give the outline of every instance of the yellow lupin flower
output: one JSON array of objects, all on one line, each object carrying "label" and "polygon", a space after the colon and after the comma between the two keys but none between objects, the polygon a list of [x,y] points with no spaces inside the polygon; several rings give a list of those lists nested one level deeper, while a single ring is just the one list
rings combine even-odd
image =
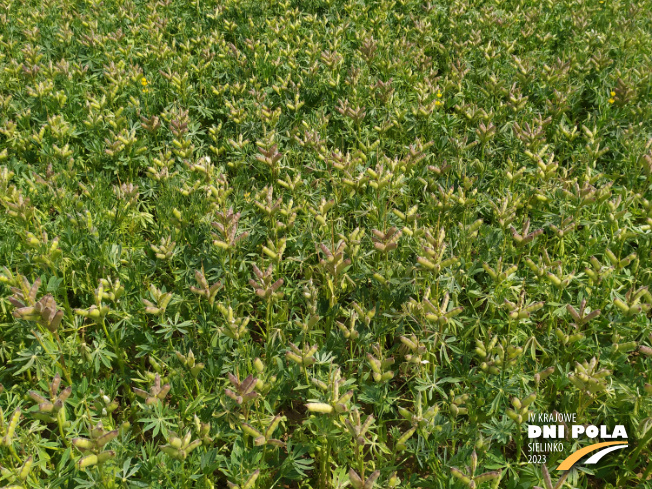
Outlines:
[{"label": "yellow lupin flower", "polygon": [[436,93],[437,98],[442,98],[443,95],[442,95],[441,91],[438,90],[437,95]]},{"label": "yellow lupin flower", "polygon": [[146,78],[144,76],[141,80],[141,84],[144,88],[145,87],[148,85],[148,82]]},{"label": "yellow lupin flower", "polygon": [[611,104],[613,104],[615,101],[615,99],[613,98],[611,98],[607,101]]},{"label": "yellow lupin flower", "polygon": [[612,92],[611,90],[610,95],[612,98],[615,97],[616,94],[613,90]]}]

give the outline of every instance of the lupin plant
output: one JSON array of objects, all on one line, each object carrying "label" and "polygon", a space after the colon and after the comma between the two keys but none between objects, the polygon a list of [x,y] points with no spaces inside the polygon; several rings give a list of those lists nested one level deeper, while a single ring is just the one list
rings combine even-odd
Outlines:
[{"label": "lupin plant", "polygon": [[283,419],[282,417],[277,415],[277,416],[273,418],[271,422],[263,431],[259,431],[247,423],[242,423],[242,430],[254,438],[254,445],[259,446],[269,444],[281,447],[285,444],[278,439],[272,438],[273,433],[274,433]]},{"label": "lupin plant", "polygon": [[[355,489],[434,487],[649,487],[652,474],[652,349],[650,339],[652,243],[652,109],[649,98],[652,1],[514,0],[487,2],[414,0],[271,2],[96,1],[46,0],[42,2],[3,2],[0,18],[0,387],[0,488],[139,487]],[[529,413],[576,413],[578,423],[626,426],[630,449],[611,452],[597,468],[578,466],[554,483],[550,473],[570,451],[549,452],[544,466],[529,457],[524,440]]]},{"label": "lupin plant", "polygon": [[215,235],[216,238],[213,242],[214,245],[222,249],[227,250],[231,249],[242,240],[248,236],[249,232],[238,232],[238,223],[241,215],[240,212],[234,214],[231,207],[227,212],[218,212],[217,215],[218,220],[211,223],[218,231],[220,235]]},{"label": "lupin plant", "polygon": [[181,439],[176,433],[170,432],[168,438],[168,444],[161,446],[161,450],[172,458],[179,460],[185,460],[193,450],[202,445],[202,440],[198,439],[192,440],[192,434],[189,429]]},{"label": "lupin plant", "polygon": [[105,450],[104,447],[112,440],[118,436],[119,430],[106,431],[100,421],[98,424],[90,429],[90,439],[79,437],[73,439],[72,444],[84,455],[77,463],[80,469],[85,469],[93,466],[97,464],[103,464],[115,457],[116,452],[112,450]]},{"label": "lupin plant", "polygon": [[380,475],[379,469],[371,473],[368,477],[364,478],[364,475],[359,475],[354,469],[350,469],[349,473],[349,477],[351,485],[354,489],[373,489],[376,481]]},{"label": "lupin plant", "polygon": [[221,313],[225,322],[225,325],[223,329],[224,334],[236,341],[240,340],[246,333],[248,331],[247,326],[250,320],[250,317],[236,317],[231,306],[226,307],[221,303],[216,306]]},{"label": "lupin plant", "polygon": [[471,455],[471,463],[470,467],[467,466],[465,472],[455,467],[450,468],[452,475],[471,489],[474,489],[478,488],[486,482],[494,482],[493,486],[497,487],[502,475],[501,471],[491,471],[475,475],[478,467],[478,456],[474,450]]},{"label": "lupin plant", "polygon": [[48,423],[58,423],[60,429],[62,433],[67,423],[65,405],[66,400],[69,398],[72,392],[72,387],[68,386],[60,392],[61,376],[57,373],[49,385],[49,396],[46,397],[35,391],[29,391],[28,394],[33,401],[37,403],[37,408],[31,415]]},{"label": "lupin plant", "polygon": [[0,475],[2,478],[10,481],[10,485],[4,486],[3,489],[24,489],[27,485],[27,480],[31,472],[34,465],[34,460],[32,456],[28,456],[21,465],[13,470],[0,466]]},{"label": "lupin plant", "polygon": [[156,258],[162,260],[169,260],[173,257],[175,252],[176,242],[172,241],[170,236],[166,238],[161,238],[160,245],[151,245],[150,247],[155,254]]},{"label": "lupin plant", "polygon": [[150,296],[156,302],[152,302],[146,299],[141,299],[143,304],[146,306],[144,310],[145,314],[151,314],[155,316],[164,316],[166,309],[173,297],[172,293],[165,292],[165,289],[161,290],[151,284],[149,288]]},{"label": "lupin plant", "polygon": [[[101,281],[97,288],[92,292],[96,303],[85,309],[80,309],[82,308],[75,309],[75,313],[83,317],[91,318],[95,323],[102,323],[105,317],[111,312],[111,308],[103,303],[104,297],[104,285]],[[107,295],[106,297],[111,299],[111,295]],[[112,294],[115,300],[115,293]]]},{"label": "lupin plant", "polygon": [[189,350],[188,354],[184,355],[177,351],[175,353],[180,362],[190,371],[192,377],[196,379],[200,372],[204,369],[205,365],[202,363],[197,363],[193,354],[192,350]]},{"label": "lupin plant", "polygon": [[222,283],[218,281],[211,285],[210,286],[208,282],[204,275],[203,271],[195,270],[195,279],[200,287],[191,286],[190,290],[197,295],[205,297],[208,301],[209,305],[213,305],[218,291],[222,288]]},{"label": "lupin plant", "polygon": [[306,404],[306,408],[312,413],[327,414],[335,413],[340,414],[348,411],[348,405],[353,396],[353,391],[350,390],[340,395],[340,387],[346,383],[346,379],[341,377],[341,370],[337,369],[330,375],[327,383],[315,378],[311,380],[318,388],[326,394],[327,398],[327,402],[310,402]]},{"label": "lupin plant", "polygon": [[520,426],[521,425],[528,420],[528,415],[529,411],[528,407],[536,400],[536,393],[532,393],[522,399],[516,397],[512,398],[511,403],[514,409],[508,408],[506,411],[507,416]]},{"label": "lupin plant", "polygon": [[529,318],[532,313],[540,309],[545,305],[544,302],[539,302],[527,304],[525,302],[525,289],[522,289],[517,303],[504,299],[505,306],[508,311],[509,318],[519,320]]},{"label": "lupin plant", "polygon": [[552,479],[547,467],[544,463],[541,467],[544,485],[544,487],[536,486],[532,489],[560,489],[563,487],[564,483],[570,474],[570,471],[564,472],[557,480],[553,485]]},{"label": "lupin plant", "polygon": [[373,373],[372,376],[375,382],[385,382],[391,380],[394,376],[394,372],[388,369],[393,365],[395,361],[393,357],[384,359],[382,353],[379,343],[372,346],[374,354],[370,353],[367,354],[369,365]]},{"label": "lupin plant", "polygon": [[170,383],[161,386],[161,377],[158,373],[155,375],[154,384],[150,388],[148,392],[138,388],[133,388],[133,392],[138,396],[145,399],[145,404],[148,405],[161,404],[165,399],[170,391],[171,387]]},{"label": "lupin plant", "polygon": [[419,265],[434,273],[438,273],[444,268],[452,266],[458,262],[458,258],[454,256],[446,258],[445,253],[447,246],[444,242],[446,235],[445,230],[442,226],[434,237],[429,231],[425,231],[425,241],[422,248],[425,256],[420,256],[417,261]]},{"label": "lupin plant", "polygon": [[31,286],[25,276],[19,279],[21,285],[20,289],[15,287],[11,289],[15,296],[9,297],[9,302],[16,308],[13,312],[14,317],[22,319],[35,321],[52,333],[56,332],[63,317],[64,312],[58,308],[52,295],[48,294],[44,296],[38,301],[36,301],[36,296],[41,283],[41,279],[37,279]]},{"label": "lupin plant", "polygon": [[260,470],[255,470],[246,480],[246,481],[240,484],[236,484],[229,481],[227,481],[227,486],[231,489],[254,489],[255,485],[260,473]]},{"label": "lupin plant", "polygon": [[259,393],[254,391],[257,384],[257,379],[250,375],[241,382],[240,382],[238,378],[229,372],[228,377],[230,382],[235,389],[235,393],[230,389],[225,389],[226,395],[235,401],[239,405],[245,404],[245,406],[255,399],[259,397]]},{"label": "lupin plant", "polygon": [[4,414],[0,409],[0,434],[2,434],[2,438],[0,438],[0,442],[3,446],[11,448],[13,445],[16,429],[20,421],[22,413],[20,408],[16,408],[13,413],[9,416],[7,421],[5,423]]},{"label": "lupin plant", "polygon": [[610,370],[604,369],[597,370],[598,360],[594,356],[590,361],[586,361],[582,363],[575,362],[574,372],[569,372],[568,377],[572,384],[583,392],[590,394],[591,396],[595,396],[599,393],[606,391],[608,387],[605,378],[612,374]]}]

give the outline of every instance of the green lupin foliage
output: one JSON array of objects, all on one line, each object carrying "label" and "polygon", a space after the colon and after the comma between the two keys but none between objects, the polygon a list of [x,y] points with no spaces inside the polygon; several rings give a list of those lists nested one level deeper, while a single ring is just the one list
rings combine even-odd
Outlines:
[{"label": "green lupin foliage", "polygon": [[[652,0],[502,0],[493,2],[400,0],[234,1],[6,0],[0,9],[0,487],[15,489],[151,488],[330,489],[506,487],[652,488],[652,295],[649,290],[652,272]],[[626,427],[629,448],[612,452],[597,466],[578,467],[553,481],[549,473],[569,452],[547,452],[544,466],[528,452],[527,427],[531,415],[556,412],[577,415],[577,423]]]}]

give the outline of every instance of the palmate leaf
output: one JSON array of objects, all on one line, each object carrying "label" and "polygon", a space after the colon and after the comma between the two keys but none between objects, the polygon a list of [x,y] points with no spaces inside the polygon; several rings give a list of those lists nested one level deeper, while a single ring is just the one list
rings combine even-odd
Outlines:
[{"label": "palmate leaf", "polygon": [[307,478],[311,477],[311,473],[314,469],[314,459],[310,458],[309,454],[310,446],[306,444],[298,444],[294,443],[289,440],[286,446],[287,454],[288,454],[280,468],[281,473],[290,480],[304,480]]},{"label": "palmate leaf", "polygon": [[158,403],[153,405],[153,409],[149,415],[138,419],[138,422],[147,424],[142,428],[144,432],[152,430],[152,436],[155,437],[160,433],[167,439],[169,436],[169,430],[177,429],[177,425],[174,421],[178,418],[173,414],[165,414],[165,409],[162,404]]},{"label": "palmate leaf", "polygon": [[94,368],[94,369],[97,374],[100,370],[102,365],[110,370],[112,366],[111,359],[117,358],[117,355],[109,350],[105,340],[102,339],[98,341],[93,340],[94,349],[91,349],[90,354]]},{"label": "palmate leaf", "polygon": [[33,370],[40,371],[47,363],[41,356],[43,351],[39,344],[34,344],[31,348],[20,351],[18,357],[14,359],[12,363],[16,362],[25,364],[12,375],[17,376],[29,370]]},{"label": "palmate leaf", "polygon": [[518,429],[514,423],[508,417],[504,417],[500,420],[494,418],[488,423],[483,423],[483,433],[488,437],[493,439],[502,444],[507,444],[513,436],[516,429]]}]

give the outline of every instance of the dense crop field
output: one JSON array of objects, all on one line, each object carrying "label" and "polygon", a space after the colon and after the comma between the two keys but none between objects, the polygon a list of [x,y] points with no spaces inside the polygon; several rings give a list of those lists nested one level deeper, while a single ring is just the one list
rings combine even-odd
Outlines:
[{"label": "dense crop field", "polygon": [[[652,2],[611,0],[365,1],[0,0],[0,485],[9,488],[447,488],[546,488],[649,487],[652,470],[652,292]],[[529,415],[556,412],[576,415],[577,424],[624,426],[629,444],[594,465],[578,463],[570,472],[555,469],[573,450],[604,439],[564,438],[564,450],[533,457],[527,430]]]}]

